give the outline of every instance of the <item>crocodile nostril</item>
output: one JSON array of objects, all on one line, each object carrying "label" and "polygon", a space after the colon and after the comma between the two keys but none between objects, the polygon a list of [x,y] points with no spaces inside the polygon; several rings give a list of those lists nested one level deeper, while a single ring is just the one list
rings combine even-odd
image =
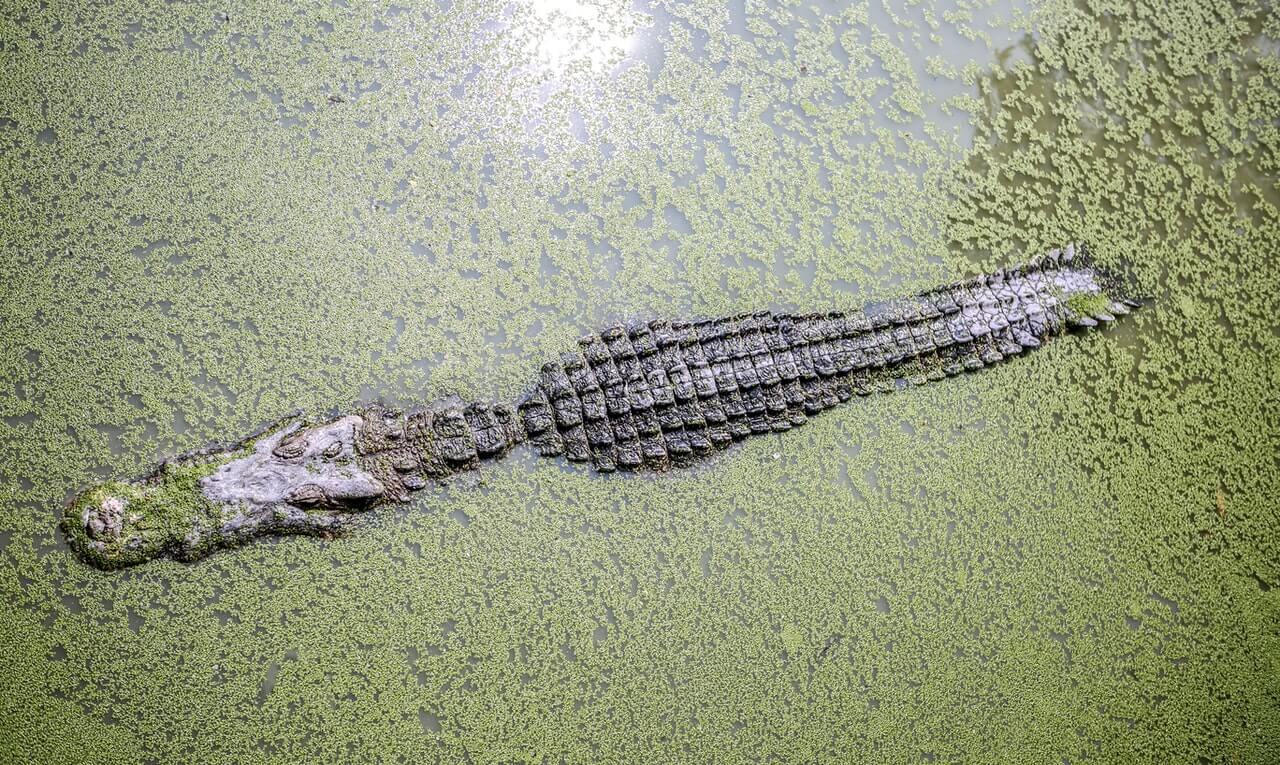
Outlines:
[{"label": "crocodile nostril", "polygon": [[286,501],[290,504],[300,507],[305,508],[317,506],[323,504],[327,498],[323,488],[316,484],[310,483],[301,486],[295,489],[287,496]]}]

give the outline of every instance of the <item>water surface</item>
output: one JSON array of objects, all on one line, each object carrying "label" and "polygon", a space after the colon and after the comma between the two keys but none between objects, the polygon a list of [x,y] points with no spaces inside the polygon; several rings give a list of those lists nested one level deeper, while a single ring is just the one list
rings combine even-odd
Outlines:
[{"label": "water surface", "polygon": [[[0,509],[0,754],[19,762],[1147,761],[1263,762],[1280,747],[1280,550],[1278,215],[1280,24],[1270,2],[1167,1],[1158,14],[1094,2],[871,2],[258,4],[243,9],[139,2],[92,10],[57,1],[15,8],[0,37]],[[165,561],[121,573],[97,573],[72,558],[54,527],[63,501],[97,479],[136,474],[159,457],[243,432],[298,406],[317,412],[378,398],[410,404],[450,394],[511,401],[544,359],[571,347],[576,336],[620,318],[848,308],[1025,258],[1069,240],[1083,240],[1154,299],[1130,320],[974,376],[853,403],[787,435],[750,441],[694,471],[657,477],[601,477],[525,454],[379,515],[366,531],[338,540],[291,539],[245,547],[191,566]]]}]

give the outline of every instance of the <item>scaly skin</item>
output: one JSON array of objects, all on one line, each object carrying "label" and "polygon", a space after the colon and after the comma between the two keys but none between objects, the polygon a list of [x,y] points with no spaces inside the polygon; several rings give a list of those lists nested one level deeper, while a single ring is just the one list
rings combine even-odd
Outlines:
[{"label": "scaly skin", "polygon": [[74,549],[89,563],[108,569],[167,555],[187,560],[264,535],[296,533],[327,535],[342,532],[369,509],[383,502],[407,500],[414,491],[497,457],[526,439],[543,455],[590,463],[599,471],[662,470],[691,463],[752,434],[784,431],[849,398],[973,371],[1035,347],[1070,328],[1106,324],[1139,304],[1114,294],[1115,281],[1092,265],[1083,249],[1068,246],[1026,266],[982,275],[850,315],[836,312],[793,316],[763,312],[695,322],[653,322],[613,328],[580,339],[580,350],[543,365],[539,380],[515,406],[465,403],[455,397],[408,413],[373,406],[323,423],[305,424],[294,416],[234,445],[203,450],[174,459],[135,481],[105,483],[81,494],[67,507],[62,524]]}]

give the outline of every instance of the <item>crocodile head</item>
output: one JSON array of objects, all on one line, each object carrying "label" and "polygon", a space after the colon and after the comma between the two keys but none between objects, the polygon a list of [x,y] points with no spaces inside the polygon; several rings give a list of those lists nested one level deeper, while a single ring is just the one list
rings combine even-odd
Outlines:
[{"label": "crocodile head", "polygon": [[307,427],[295,419],[224,451],[198,453],[167,462],[148,475],[135,480],[104,483],[79,495],[67,508],[62,524],[74,549],[91,562],[105,569],[129,565],[167,554],[186,559],[198,558],[215,548],[269,533],[333,533],[341,530],[352,514],[364,510],[384,495],[383,485],[357,463],[355,445],[362,418],[350,415]]}]

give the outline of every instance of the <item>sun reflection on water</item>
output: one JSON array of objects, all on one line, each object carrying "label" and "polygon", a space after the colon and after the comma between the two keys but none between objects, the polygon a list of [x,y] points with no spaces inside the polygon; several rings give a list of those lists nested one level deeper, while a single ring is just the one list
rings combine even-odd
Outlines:
[{"label": "sun reflection on water", "polygon": [[533,31],[531,58],[537,66],[560,70],[576,69],[585,66],[594,72],[609,72],[634,51],[638,43],[637,27],[644,16],[633,12],[624,3],[583,2],[579,0],[532,0],[525,5],[526,22]]},{"label": "sun reflection on water", "polygon": [[592,0],[516,0],[487,22],[473,45],[484,53],[479,58],[483,88],[466,107],[477,127],[496,138],[522,136],[548,150],[564,151],[586,140],[590,125],[598,128],[606,121],[609,100],[604,93],[611,81],[639,61],[654,19],[629,3]]}]

